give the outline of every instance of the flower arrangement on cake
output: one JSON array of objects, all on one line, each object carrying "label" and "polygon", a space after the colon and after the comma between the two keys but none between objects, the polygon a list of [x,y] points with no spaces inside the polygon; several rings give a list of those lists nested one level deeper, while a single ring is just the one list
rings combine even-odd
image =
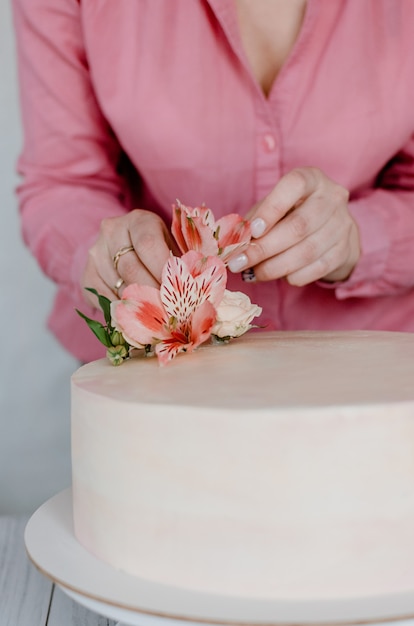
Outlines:
[{"label": "flower arrangement on cake", "polygon": [[92,289],[87,289],[97,296],[105,319],[105,325],[78,312],[98,338],[107,347],[107,356],[113,365],[118,365],[131,356],[131,352],[136,349],[144,350],[146,354],[155,354],[161,365],[166,365],[179,353],[192,351],[206,341],[226,342],[245,333],[253,327],[252,320],[261,314],[261,308],[251,302],[248,296],[241,292],[232,292],[226,289],[227,277],[226,265],[231,256],[247,247],[251,238],[250,225],[237,214],[230,214],[216,221],[211,210],[204,206],[192,208],[178,202],[173,206],[172,233],[181,253],[181,257],[171,255],[163,268],[160,288],[130,283],[125,287],[120,299],[112,302]]}]

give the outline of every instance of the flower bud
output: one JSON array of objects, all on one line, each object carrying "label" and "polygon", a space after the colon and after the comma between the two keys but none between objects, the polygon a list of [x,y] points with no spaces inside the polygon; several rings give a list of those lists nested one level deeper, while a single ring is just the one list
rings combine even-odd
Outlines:
[{"label": "flower bud", "polygon": [[108,348],[106,355],[111,364],[115,366],[121,365],[123,361],[128,355],[128,351],[124,345],[119,345]]},{"label": "flower bud", "polygon": [[117,330],[113,330],[110,337],[113,346],[118,346],[123,345],[125,344],[125,340],[122,334],[122,333]]}]

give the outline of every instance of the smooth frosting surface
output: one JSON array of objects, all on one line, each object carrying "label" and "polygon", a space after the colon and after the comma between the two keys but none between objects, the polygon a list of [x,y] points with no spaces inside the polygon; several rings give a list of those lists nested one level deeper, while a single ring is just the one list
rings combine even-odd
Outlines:
[{"label": "smooth frosting surface", "polygon": [[414,588],[414,336],[401,333],[369,332],[293,332],[285,333],[252,333],[225,346],[207,346],[192,354],[179,356],[170,366],[161,369],[155,359],[132,359],[116,369],[104,360],[81,367],[72,379],[72,438],[75,532],[80,542],[100,558],[135,575],[173,585],[231,595],[290,599],[346,597],[404,591]]}]

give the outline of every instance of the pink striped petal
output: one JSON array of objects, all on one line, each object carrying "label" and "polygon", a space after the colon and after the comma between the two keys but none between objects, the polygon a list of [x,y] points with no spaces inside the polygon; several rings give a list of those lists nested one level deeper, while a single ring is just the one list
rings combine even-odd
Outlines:
[{"label": "pink striped petal", "polygon": [[181,352],[187,351],[188,345],[187,343],[182,342],[171,336],[156,345],[155,349],[156,355],[161,366],[167,365],[175,356]]},{"label": "pink striped petal", "polygon": [[198,297],[197,284],[190,272],[185,261],[187,254],[195,254],[201,256],[201,253],[192,252],[184,254],[182,258],[171,256],[163,268],[161,288],[160,289],[160,297],[168,318],[173,318],[180,324],[187,320],[191,316],[197,305]]},{"label": "pink striped petal", "polygon": [[218,306],[223,297],[227,280],[227,273],[225,265],[221,259],[216,256],[210,256],[206,257],[189,252],[182,257],[186,264],[192,276],[196,279],[198,296],[197,305],[198,307],[204,300],[208,299],[214,306]]},{"label": "pink striped petal", "polygon": [[171,332],[171,335],[156,345],[155,351],[160,365],[165,366],[176,356],[181,352],[191,352],[200,345],[210,338],[212,329],[216,320],[216,311],[209,301],[205,301],[193,314],[190,321],[185,326],[185,331],[178,329]]},{"label": "pink striped petal", "polygon": [[205,257],[200,253],[195,251],[189,251],[180,258],[171,257],[165,266],[162,277],[161,294],[161,299],[168,316],[175,318],[180,324],[189,318],[196,309],[206,300],[210,300],[214,306],[218,306],[224,294],[227,277],[225,265],[217,256]]}]

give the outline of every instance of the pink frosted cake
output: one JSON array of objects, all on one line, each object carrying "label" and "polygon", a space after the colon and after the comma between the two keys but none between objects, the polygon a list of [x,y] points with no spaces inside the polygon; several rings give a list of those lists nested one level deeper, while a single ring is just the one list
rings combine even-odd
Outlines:
[{"label": "pink frosted cake", "polygon": [[135,358],[116,368],[103,359],[80,368],[72,378],[73,505],[76,537],[88,550],[110,565],[142,578],[179,587],[229,595],[280,599],[355,597],[412,590],[414,586],[414,336],[401,333],[371,332],[290,332],[284,333],[252,333],[224,346],[205,346],[189,355],[180,355],[169,367],[161,368],[155,359]]}]

